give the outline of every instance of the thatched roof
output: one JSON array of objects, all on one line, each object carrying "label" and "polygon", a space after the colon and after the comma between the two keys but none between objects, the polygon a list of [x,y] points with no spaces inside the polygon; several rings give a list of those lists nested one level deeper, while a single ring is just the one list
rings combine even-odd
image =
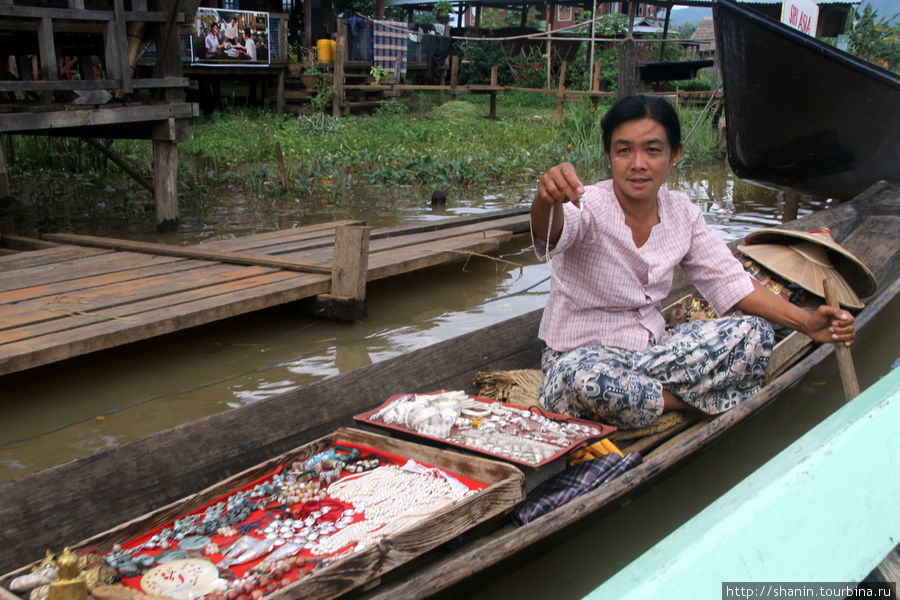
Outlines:
[{"label": "thatched roof", "polygon": [[699,49],[701,53],[715,53],[715,37],[713,20],[713,16],[705,16],[700,22],[697,28],[691,37],[691,40],[699,42],[708,42],[700,45]]}]

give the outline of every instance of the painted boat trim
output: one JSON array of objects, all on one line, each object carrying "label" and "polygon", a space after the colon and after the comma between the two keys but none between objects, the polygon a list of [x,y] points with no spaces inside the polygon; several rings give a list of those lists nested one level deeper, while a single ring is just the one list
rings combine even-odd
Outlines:
[{"label": "painted boat trim", "polygon": [[895,546],[900,530],[900,511],[896,511],[896,499],[900,493],[900,478],[888,476],[884,466],[900,463],[900,439],[896,434],[896,423],[900,421],[900,369],[895,369],[845,405],[587,596],[594,600],[616,598],[638,599],[667,597],[675,589],[681,597],[722,598],[722,582],[858,582],[871,572]]}]

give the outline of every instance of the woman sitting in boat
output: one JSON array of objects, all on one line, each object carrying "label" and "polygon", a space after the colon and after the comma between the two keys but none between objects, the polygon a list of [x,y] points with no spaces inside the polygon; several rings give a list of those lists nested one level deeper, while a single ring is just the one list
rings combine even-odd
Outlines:
[{"label": "woman sitting in boat", "polygon": [[[551,260],[551,290],[538,333],[546,345],[542,358],[541,404],[549,411],[608,422],[619,427],[632,428],[650,425],[665,411],[698,410],[708,415],[715,415],[742,403],[762,386],[774,339],[771,322],[803,332],[818,342],[840,341],[849,346],[854,338],[854,317],[843,310],[824,305],[811,313],[770,292],[749,275],[721,238],[707,226],[700,210],[685,194],[666,189],[663,185],[682,153],[680,126],[675,108],[661,98],[638,95],[622,99],[602,118],[603,146],[613,178],[585,187],[571,164],[565,162],[544,172],[531,207],[532,238],[538,258]],[[738,309],[743,314],[685,323],[668,332],[660,305],[671,289],[674,267],[678,264],[719,316]]]}]

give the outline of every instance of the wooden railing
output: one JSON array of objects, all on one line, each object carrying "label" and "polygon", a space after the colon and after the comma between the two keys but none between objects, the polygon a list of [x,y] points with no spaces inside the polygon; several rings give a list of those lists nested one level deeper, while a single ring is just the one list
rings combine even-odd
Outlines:
[{"label": "wooden railing", "polygon": [[[42,92],[99,90],[110,89],[129,93],[138,88],[185,88],[189,83],[185,77],[167,76],[151,78],[134,78],[132,72],[133,66],[129,58],[129,25],[137,23],[162,25],[169,24],[169,31],[173,30],[175,25],[185,21],[185,14],[178,12],[148,11],[146,0],[132,0],[133,10],[125,10],[124,0],[112,0],[111,10],[89,10],[84,8],[84,0],[69,0],[69,8],[55,8],[14,4],[9,0],[0,0],[0,35],[11,35],[15,32],[34,32],[37,36],[39,79],[35,78],[29,69],[19,68],[19,79],[0,79],[0,92]],[[94,35],[100,34],[103,38],[103,63],[106,79],[60,80],[57,51],[54,34],[71,33]]]}]

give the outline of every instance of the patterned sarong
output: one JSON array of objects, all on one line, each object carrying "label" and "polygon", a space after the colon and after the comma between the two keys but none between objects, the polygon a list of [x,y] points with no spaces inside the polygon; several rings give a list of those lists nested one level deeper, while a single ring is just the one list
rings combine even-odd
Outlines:
[{"label": "patterned sarong", "polygon": [[757,392],[763,384],[774,338],[769,322],[754,316],[732,316],[710,320],[697,320],[678,325],[666,340],[645,350],[631,351],[617,348],[597,346],[579,348],[565,353],[546,349],[542,358],[543,379],[539,402],[548,410],[572,416],[602,421],[624,428],[646,427],[656,421],[663,411],[662,390],[666,389],[686,403],[709,415],[718,414],[736,406]]},{"label": "patterned sarong", "polygon": [[[373,21],[373,62],[375,66],[382,66],[399,79],[405,78],[407,67],[407,23],[394,21]],[[395,71],[395,65],[397,57],[402,57],[401,71],[398,75]]]},{"label": "patterned sarong", "polygon": [[643,457],[638,452],[628,453],[624,458],[614,453],[607,454],[595,459],[582,462],[561,472],[540,484],[528,494],[525,500],[512,511],[511,517],[516,524],[523,525],[616,477],[640,463]]}]

